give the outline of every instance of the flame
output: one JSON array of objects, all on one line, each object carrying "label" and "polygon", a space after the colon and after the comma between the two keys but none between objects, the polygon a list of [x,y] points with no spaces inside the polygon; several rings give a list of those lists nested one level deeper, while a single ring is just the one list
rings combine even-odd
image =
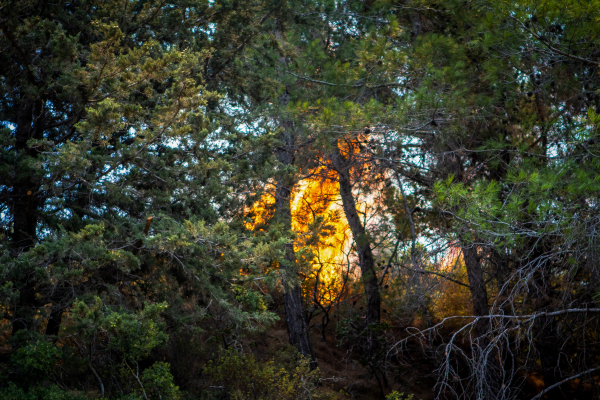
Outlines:
[{"label": "flame", "polygon": [[[351,243],[351,233],[343,211],[339,194],[339,184],[337,178],[337,174],[324,166],[320,166],[310,171],[310,177],[299,182],[294,186],[291,197],[292,230],[296,233],[294,248],[298,255],[301,250],[310,248],[312,259],[307,261],[312,265],[312,271],[305,279],[313,284],[318,283],[318,299],[325,305],[336,299],[342,286],[342,266],[346,264],[346,255]],[[254,203],[249,212],[254,220],[246,223],[246,228],[253,231],[259,226],[266,223],[274,214],[275,196],[271,193],[265,193],[260,200]]]},{"label": "flame", "polygon": [[298,183],[294,189],[291,207],[292,217],[292,228],[297,234],[297,239],[295,243],[295,250],[299,251],[303,248],[310,247],[314,256],[311,261],[312,267],[312,273],[309,279],[319,284],[317,296],[321,302],[328,303],[335,300],[342,285],[342,266],[346,264],[346,256],[351,240],[351,233],[343,211],[339,194],[339,185],[336,173],[322,166],[312,171],[311,177]]},{"label": "flame", "polygon": [[[296,234],[294,248],[298,255],[302,249],[311,248],[313,259],[307,261],[312,265],[312,271],[305,281],[317,286],[317,290],[313,292],[314,286],[309,289],[324,306],[336,300],[343,288],[343,267],[348,265],[347,261],[352,241],[352,234],[345,216],[339,192],[338,174],[325,163],[311,170],[307,178],[297,183],[293,188],[291,201],[292,229]],[[253,217],[253,221],[246,224],[246,229],[253,230],[258,226],[267,223],[274,213],[275,196],[271,193],[266,193],[252,207],[249,212]],[[360,153],[368,141],[370,135],[358,134],[338,141],[338,147],[344,159]],[[372,168],[359,163],[351,168],[351,174],[356,173],[360,176]],[[366,212],[367,202],[363,202],[356,205],[362,212]]]},{"label": "flame", "polygon": [[275,199],[274,195],[268,192],[265,192],[258,201],[255,202],[252,207],[246,210],[246,214],[250,216],[253,220],[245,223],[246,230],[254,231],[258,227],[267,223],[274,215],[273,206],[275,203]]}]

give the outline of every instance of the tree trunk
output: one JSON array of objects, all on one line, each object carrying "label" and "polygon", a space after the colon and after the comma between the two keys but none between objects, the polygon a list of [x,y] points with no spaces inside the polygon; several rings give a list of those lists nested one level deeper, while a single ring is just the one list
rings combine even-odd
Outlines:
[{"label": "tree trunk", "polygon": [[[535,345],[539,353],[544,379],[545,388],[547,388],[559,382],[563,379],[559,363],[560,359],[558,343],[560,339],[557,334],[556,324],[552,317],[538,317],[534,324],[534,328],[537,334],[537,338]],[[568,389],[568,385],[561,385],[546,394],[548,400],[566,400],[570,398]]]},{"label": "tree trunk", "polygon": [[381,353],[383,346],[377,335],[370,329],[372,324],[378,324],[380,320],[381,297],[375,262],[370,243],[369,237],[360,219],[352,191],[352,184],[350,176],[350,164],[342,155],[336,142],[331,156],[333,167],[337,172],[344,212],[349,225],[358,251],[362,280],[365,288],[366,304],[365,325],[366,341],[362,350],[367,369],[374,375],[378,382],[382,399],[384,395],[384,387],[388,388],[388,382],[385,373],[381,371]]},{"label": "tree trunk", "polygon": [[[303,305],[300,285],[298,281],[298,273],[293,245],[291,241],[285,245],[285,259],[278,262],[283,276],[284,304],[288,335],[290,344],[296,346],[300,353],[311,359],[311,370],[317,366],[308,330],[306,313]],[[283,224],[284,228],[289,231],[292,229],[291,200],[291,189],[294,184],[287,171],[282,171],[279,177],[276,189],[276,214],[279,222]],[[277,158],[284,168],[294,164],[294,139],[290,122],[284,122],[280,124],[284,128],[280,138],[283,146],[276,149]]]},{"label": "tree trunk", "polygon": [[[555,321],[553,317],[541,316],[535,319],[533,326],[535,334],[535,346],[538,351],[544,378],[545,387],[547,388],[559,382],[563,379],[560,366],[560,354],[559,343],[563,342],[559,336],[558,330]],[[549,285],[550,271],[547,265],[541,264],[533,274],[532,284],[528,285],[535,312],[552,311]],[[568,385],[562,385],[547,393],[547,400],[566,400],[570,398]],[[530,264],[533,263],[543,255],[539,244],[534,244]]]},{"label": "tree trunk", "polygon": [[26,103],[21,106],[18,114],[15,141],[15,149],[19,163],[15,165],[15,177],[12,183],[12,198],[10,204],[10,213],[13,219],[13,228],[11,240],[11,254],[16,256],[34,245],[36,241],[37,209],[39,205],[38,196],[39,185],[34,181],[33,170],[24,166],[23,158],[34,156],[38,154],[27,146],[28,139],[39,138],[36,132],[39,126],[33,115],[42,111],[40,101],[33,103]]},{"label": "tree trunk", "polygon": [[[15,258],[35,245],[37,241],[37,210],[41,203],[38,192],[40,187],[34,176],[35,171],[29,167],[26,158],[37,157],[37,151],[30,148],[27,143],[31,138],[40,139],[43,131],[41,124],[44,112],[42,100],[30,101],[23,98],[18,112],[15,136],[15,149],[17,160],[14,166],[14,178],[11,183],[11,198],[9,204],[9,209],[13,224],[9,251],[11,256]],[[22,329],[27,329],[35,312],[36,302],[34,295],[34,288],[36,283],[35,274],[30,270],[20,270],[21,279],[17,281],[19,296],[13,312],[12,321],[12,330],[13,334]]]},{"label": "tree trunk", "polygon": [[64,311],[61,307],[60,309],[53,309],[51,312],[46,329],[45,334],[49,336],[58,336],[62,320],[62,316]]},{"label": "tree trunk", "polygon": [[[462,251],[469,281],[469,284],[472,297],[473,311],[475,316],[489,316],[489,311],[488,300],[483,271],[480,264],[477,253],[477,248],[472,245],[470,246],[463,246]],[[487,320],[476,325],[476,333],[477,337],[484,337],[487,332],[488,325]]]},{"label": "tree trunk", "polygon": [[[501,371],[496,363],[496,361],[493,348],[489,348],[490,342],[488,336],[491,326],[491,322],[488,317],[479,321],[475,324],[475,337],[473,341],[473,345],[474,357],[478,358],[483,367],[477,369],[482,373],[477,384],[477,390],[481,392],[485,399],[494,399],[501,398],[502,390],[500,383],[500,377]],[[477,247],[473,245],[461,247],[469,281],[469,284],[472,297],[473,311],[475,316],[485,317],[489,316],[489,309],[487,293],[483,271],[477,251]]]},{"label": "tree trunk", "polygon": [[374,258],[368,236],[358,214],[352,190],[352,185],[350,177],[350,168],[336,145],[333,150],[332,159],[334,167],[338,174],[340,189],[340,193],[346,218],[350,227],[357,247],[363,283],[364,283],[367,304],[366,319],[367,324],[376,323],[380,323],[380,311],[381,299],[377,277]]}]

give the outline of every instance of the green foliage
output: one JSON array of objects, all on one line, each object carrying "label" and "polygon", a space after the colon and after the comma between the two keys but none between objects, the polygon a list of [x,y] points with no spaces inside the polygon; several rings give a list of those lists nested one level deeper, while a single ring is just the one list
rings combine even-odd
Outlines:
[{"label": "green foliage", "polygon": [[[54,372],[57,363],[61,357],[62,353],[54,344],[45,341],[40,336],[31,340],[27,340],[25,345],[19,347],[18,350],[11,355],[11,364],[18,370],[21,377],[28,376],[32,378],[40,377],[44,377],[53,372]],[[13,341],[20,341],[16,338],[13,338]]]},{"label": "green foliage", "polygon": [[245,332],[264,328],[279,318],[267,308],[265,290],[277,284],[278,274],[270,268],[281,255],[291,233],[275,228],[252,235],[246,230],[244,210],[274,174],[272,147],[274,136],[268,122],[259,126],[270,131],[264,135],[239,128],[261,112],[235,113],[249,96],[278,96],[280,83],[264,84],[248,66],[253,53],[259,63],[268,60],[257,49],[274,54],[272,34],[275,23],[288,21],[288,5],[258,0],[246,0],[235,4],[197,0],[150,1],[126,0],[70,2],[60,0],[49,4],[2,1],[0,93],[0,310],[11,325],[5,329],[27,331],[29,340],[13,341],[11,364],[3,367],[19,385],[28,379],[50,379],[67,387],[105,388],[107,395],[143,396],[142,385],[148,397],[178,397],[167,364],[154,362],[158,354],[166,348],[173,333],[212,331],[217,335],[241,337]]},{"label": "green foliage", "polygon": [[[417,286],[432,281],[440,266],[425,259],[432,237],[457,248],[472,245],[481,268],[487,299],[502,299],[502,285],[521,306],[509,312],[527,314],[564,305],[586,308],[600,290],[597,279],[600,172],[598,133],[600,122],[598,55],[600,7],[598,0],[570,1],[413,0],[405,2],[219,0],[1,1],[0,56],[0,313],[6,322],[3,348],[10,349],[10,362],[2,366],[0,398],[71,398],[78,396],[61,387],[105,388],[107,397],[176,398],[184,395],[170,370],[179,353],[194,353],[174,340],[205,332],[212,342],[237,343],[246,332],[264,329],[279,318],[270,308],[268,291],[283,282],[277,266],[284,265],[285,248],[296,236],[266,209],[261,228],[248,229],[252,205],[284,178],[293,183],[318,171],[332,173],[331,154],[341,144],[355,147],[348,154],[353,193],[369,231],[355,241],[372,243],[378,259],[388,262],[389,304],[409,308]],[[304,359],[292,367],[229,351],[205,368],[205,378],[224,389],[206,391],[206,396],[239,398],[294,398],[316,394],[317,372],[310,372]],[[386,322],[365,327],[357,314],[339,325],[340,341],[364,348],[361,365],[382,365],[388,327]],[[312,268],[310,246],[331,231],[327,220],[315,218],[306,235],[306,247],[297,251],[291,282]],[[424,269],[421,277],[402,280],[400,265],[414,263],[406,250],[413,230],[419,237],[414,248]],[[570,365],[592,365],[598,354],[565,347]],[[279,162],[282,130],[293,136],[293,166]],[[308,277],[303,283],[307,294],[316,280]],[[410,224],[404,200],[415,210]],[[398,185],[408,189],[405,198],[397,195]],[[395,391],[389,399],[411,398]],[[428,295],[418,299],[430,305]]]},{"label": "green foliage", "polygon": [[0,397],[9,400],[85,400],[89,398],[79,393],[65,390],[56,385],[52,385],[48,387],[35,386],[31,387],[27,390],[22,389],[18,387],[13,383],[9,383],[7,387],[0,388]]},{"label": "green foliage", "polygon": [[263,312],[267,309],[266,304],[264,298],[261,294],[254,290],[248,290],[244,288],[234,284],[233,289],[235,294],[235,298],[239,303],[243,305],[246,310],[253,311]]},{"label": "green foliage", "polygon": [[136,361],[146,356],[158,345],[165,342],[169,336],[164,332],[164,324],[158,319],[167,307],[166,303],[156,304],[146,304],[143,309],[136,313],[121,309],[113,310],[104,307],[99,297],[94,297],[91,306],[78,300],[73,304],[72,315],[74,324],[72,328],[82,340],[92,343],[98,337],[105,336],[106,350],[118,352],[125,360]]},{"label": "green foliage", "polygon": [[414,394],[406,394],[403,392],[394,391],[386,396],[386,400],[413,400],[414,398]]},{"label": "green foliage", "polygon": [[[206,399],[217,399],[224,395],[236,400],[255,399],[263,400],[311,398],[318,399],[327,397],[317,392],[316,387],[318,383],[319,375],[318,369],[310,371],[309,360],[297,355],[297,363],[287,368],[282,364],[273,360],[261,361],[251,354],[241,354],[231,349],[226,351],[216,360],[207,365],[205,371],[207,381],[211,383],[212,388],[218,385],[219,389],[209,389]],[[286,353],[285,359],[294,358],[292,354]]]},{"label": "green foliage", "polygon": [[163,362],[156,362],[149,368],[145,370],[142,375],[142,382],[148,399],[168,399],[177,400],[181,398],[181,395],[178,388],[173,382],[173,377],[170,371],[170,364]]}]

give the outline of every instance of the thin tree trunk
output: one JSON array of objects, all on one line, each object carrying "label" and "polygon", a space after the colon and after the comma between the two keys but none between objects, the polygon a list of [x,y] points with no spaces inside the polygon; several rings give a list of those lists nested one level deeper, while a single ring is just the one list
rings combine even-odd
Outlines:
[{"label": "thin tree trunk", "polygon": [[[15,256],[35,245],[36,235],[38,197],[37,192],[39,188],[38,184],[34,182],[33,170],[27,168],[24,170],[16,170],[14,180],[12,183],[12,198],[10,204],[10,212],[13,218],[13,230],[11,240],[11,253]],[[36,132],[38,123],[34,118],[34,113],[39,113],[41,105],[39,101],[22,105],[18,113],[15,141],[15,149],[18,158],[38,155],[35,151],[31,151],[27,144],[28,140],[35,138],[39,138]]]},{"label": "thin tree trunk", "polygon": [[[314,353],[308,329],[308,314],[304,306],[302,296],[293,242],[286,243],[284,260],[280,260],[279,265],[282,272],[282,276],[284,305],[289,342],[296,347],[302,354],[310,359],[310,369],[317,368],[317,362]],[[281,146],[275,149],[276,156],[283,169],[279,175],[276,190],[276,216],[279,222],[283,224],[284,230],[292,231],[291,196],[294,181],[287,169],[295,164],[295,136],[293,122],[284,118],[279,120]],[[278,99],[281,110],[285,110],[289,102],[289,94],[287,87]],[[275,29],[275,37],[284,48],[283,29],[278,20]],[[282,65],[286,65],[286,58],[282,56],[277,62]]]},{"label": "thin tree trunk", "polygon": [[[296,265],[296,261],[293,243],[291,242],[285,245],[285,259],[279,262],[283,278],[284,304],[288,335],[290,344],[296,346],[300,353],[311,359],[311,368],[315,368],[317,364],[309,334],[307,323],[307,317],[303,303]],[[276,214],[279,222],[283,224],[284,228],[288,231],[292,230],[291,197],[293,182],[287,171],[282,171],[279,177],[276,189]],[[282,122],[283,131],[280,137],[283,146],[276,149],[277,158],[284,168],[294,165],[294,139],[290,122]]]},{"label": "thin tree trunk", "polygon": [[[473,245],[469,246],[462,246],[462,251],[469,282],[472,297],[473,311],[475,316],[485,316],[489,315],[489,309],[487,292],[483,272],[477,254],[477,248]],[[484,337],[487,332],[488,324],[486,321],[476,325],[476,335],[479,337]]]},{"label": "thin tree trunk", "polygon": [[352,190],[349,167],[347,162],[341,154],[337,145],[333,149],[332,157],[333,165],[338,174],[340,189],[340,193],[346,218],[350,227],[357,247],[363,283],[364,283],[367,303],[366,320],[367,324],[376,323],[380,323],[380,313],[381,299],[375,265],[375,262],[368,236],[358,214]]},{"label": "thin tree trunk", "polygon": [[366,297],[366,313],[365,317],[366,341],[363,354],[367,367],[377,380],[380,390],[381,398],[384,398],[384,388],[389,386],[385,373],[380,370],[382,344],[376,334],[370,329],[372,324],[378,324],[380,320],[381,298],[378,279],[376,272],[376,266],[368,235],[360,219],[352,191],[352,184],[350,176],[350,166],[348,162],[342,155],[336,142],[331,155],[333,167],[337,172],[344,212],[352,233],[359,257],[359,264]]},{"label": "thin tree trunk", "polygon": [[[34,246],[37,240],[37,210],[40,204],[39,197],[39,183],[35,182],[34,170],[27,167],[19,168],[26,164],[22,162],[24,157],[37,157],[37,151],[30,148],[27,144],[30,139],[40,139],[43,130],[40,126],[43,118],[43,103],[39,99],[33,102],[28,102],[28,99],[23,99],[17,118],[17,124],[15,136],[15,148],[18,162],[15,166],[14,179],[11,183],[11,199],[9,203],[10,213],[13,219],[13,223],[10,246],[10,253],[12,257],[17,257],[22,253]],[[36,283],[35,274],[31,271],[21,271],[22,279],[19,289],[19,298],[13,310],[12,323],[12,329],[13,335],[19,330],[28,328],[28,321],[32,318],[35,311],[36,300],[34,296],[34,288]]]},{"label": "thin tree trunk", "polygon": [[105,389],[101,378],[97,372],[94,368],[91,363],[91,361],[89,361],[88,364],[88,366],[92,373],[96,379],[98,383],[99,388],[101,392],[101,398],[104,398],[105,396]]},{"label": "thin tree trunk", "polygon": [[[475,325],[475,334],[473,350],[482,364],[480,371],[481,376],[477,385],[485,399],[497,399],[502,394],[499,382],[500,371],[496,362],[492,349],[489,348],[490,342],[488,336],[491,327],[489,317],[479,321]],[[469,282],[472,297],[473,311],[475,316],[489,316],[489,311],[488,298],[483,271],[477,251],[477,247],[474,245],[467,246],[463,244],[462,251]]]},{"label": "thin tree trunk", "polygon": [[[536,337],[535,340],[535,346],[538,351],[544,378],[544,383],[547,389],[559,382],[563,379],[561,372],[560,363],[559,343],[561,343],[554,317],[540,316],[535,321],[533,326]],[[535,311],[552,311],[550,308],[551,300],[549,296],[549,283],[550,273],[549,269],[546,265],[542,265],[533,273],[533,282],[528,286],[532,297],[532,301]],[[562,385],[548,392],[546,396],[548,400],[568,400],[570,396],[568,385]],[[540,244],[534,244],[530,263],[534,261],[542,256],[542,252],[539,248]]]},{"label": "thin tree trunk", "polygon": [[51,336],[58,336],[59,331],[62,320],[62,316],[64,311],[61,307],[60,309],[52,310],[48,321],[46,329],[45,334]]}]

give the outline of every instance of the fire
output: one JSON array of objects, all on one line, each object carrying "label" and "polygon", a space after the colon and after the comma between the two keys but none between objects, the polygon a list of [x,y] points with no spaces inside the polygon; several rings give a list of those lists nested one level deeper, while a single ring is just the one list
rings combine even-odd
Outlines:
[{"label": "fire", "polygon": [[[348,255],[352,241],[352,235],[344,213],[339,191],[338,174],[326,163],[311,170],[307,178],[297,183],[293,188],[291,201],[292,229],[296,234],[294,248],[298,255],[301,250],[309,248],[312,252],[312,259],[307,260],[312,266],[311,274],[306,277],[305,283],[318,286],[311,286],[309,295],[325,306],[335,300],[343,286],[343,274],[355,274],[348,267]],[[264,224],[273,216],[275,199],[273,193],[267,193],[248,210],[254,217],[253,221],[245,226],[250,230],[254,230],[256,226]],[[370,135],[356,134],[338,141],[340,152],[346,158],[356,157],[368,143]],[[350,169],[359,176],[370,170],[369,166],[358,163]],[[367,202],[362,202],[356,205],[362,213],[367,213]]]},{"label": "fire", "polygon": [[[342,276],[342,266],[346,264],[346,255],[351,243],[351,233],[343,211],[339,194],[339,184],[337,180],[337,174],[322,166],[310,171],[310,177],[299,182],[294,186],[291,202],[292,228],[296,235],[294,247],[297,252],[308,247],[312,252],[313,258],[309,261],[312,266],[311,275],[305,278],[319,284],[317,296],[321,302],[326,303],[333,301],[341,288]],[[267,192],[261,199],[252,206],[253,221],[245,226],[250,230],[254,230],[256,226],[266,223],[273,215],[274,195]]]},{"label": "fire", "polygon": [[309,245],[314,255],[312,262],[313,269],[311,278],[318,282],[321,301],[329,302],[334,300],[341,285],[342,271],[342,266],[346,264],[346,254],[351,242],[351,233],[345,217],[339,196],[339,186],[336,173],[322,166],[312,171],[311,178],[299,182],[295,187],[291,206],[292,218],[292,228],[297,234],[297,239],[295,245],[296,251]]}]

